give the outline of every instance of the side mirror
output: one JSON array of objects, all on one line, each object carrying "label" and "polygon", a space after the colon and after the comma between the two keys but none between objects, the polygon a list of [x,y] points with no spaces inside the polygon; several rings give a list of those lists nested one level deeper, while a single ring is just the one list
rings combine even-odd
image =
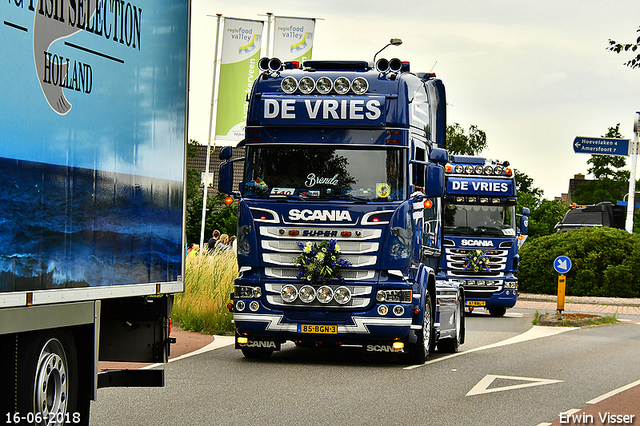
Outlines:
[{"label": "side mirror", "polygon": [[430,162],[432,162],[443,165],[449,162],[449,155],[447,150],[441,148],[437,148],[435,147],[430,150],[429,154],[429,158]]},{"label": "side mirror", "polygon": [[522,212],[522,214],[520,218],[520,233],[525,236],[528,232],[529,222],[530,209],[526,207],[523,207]]},{"label": "side mirror", "polygon": [[233,148],[230,146],[224,146],[226,147],[222,147],[219,154],[219,159],[222,160],[227,160],[231,158],[233,153]]},{"label": "side mirror", "polygon": [[[438,164],[430,163],[427,167],[426,171],[425,180],[425,195],[430,198],[437,197],[441,197],[444,195],[445,181],[445,176],[444,167]],[[446,150],[440,150],[442,151],[447,152]]]},{"label": "side mirror", "polygon": [[[224,163],[220,164],[219,174],[218,189],[219,192],[227,194],[231,194],[233,191],[233,162],[229,161],[225,161]],[[222,153],[223,149],[220,155],[222,158]]]}]

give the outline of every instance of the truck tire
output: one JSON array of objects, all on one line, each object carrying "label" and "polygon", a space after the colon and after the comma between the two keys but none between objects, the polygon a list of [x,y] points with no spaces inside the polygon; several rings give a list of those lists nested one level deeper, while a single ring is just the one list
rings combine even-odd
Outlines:
[{"label": "truck tire", "polygon": [[459,346],[464,342],[465,325],[464,312],[465,312],[462,300],[459,295],[457,305],[458,305],[455,322],[456,322],[456,333],[454,338],[450,338],[439,340],[437,344],[439,352],[450,353],[455,353],[459,351]]},{"label": "truck tire", "polygon": [[489,312],[492,317],[500,317],[504,316],[506,312],[506,308],[488,308]]},{"label": "truck tire", "polygon": [[[49,424],[55,425],[64,424],[56,422],[55,419],[65,421],[77,412],[78,382],[78,366],[75,346],[73,337],[68,331],[56,330],[19,335],[17,369],[18,409],[19,413],[32,413],[39,418],[43,419],[42,425]],[[88,424],[88,419],[80,419],[80,424]],[[54,421],[49,423],[50,418]]]},{"label": "truck tire", "polygon": [[428,358],[430,353],[433,348],[433,318],[431,306],[431,301],[428,292],[425,296],[425,302],[422,310],[423,314],[422,329],[417,334],[417,342],[413,344],[410,351],[411,359],[414,364],[424,364]]}]

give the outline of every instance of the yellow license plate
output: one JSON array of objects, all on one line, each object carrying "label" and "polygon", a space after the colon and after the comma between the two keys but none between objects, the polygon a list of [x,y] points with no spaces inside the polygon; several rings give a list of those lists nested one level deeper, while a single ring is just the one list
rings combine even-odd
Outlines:
[{"label": "yellow license plate", "polygon": [[486,306],[486,302],[484,301],[466,301],[466,306]]},{"label": "yellow license plate", "polygon": [[323,334],[337,334],[337,325],[311,325],[301,324],[297,327],[299,327],[299,333]]}]

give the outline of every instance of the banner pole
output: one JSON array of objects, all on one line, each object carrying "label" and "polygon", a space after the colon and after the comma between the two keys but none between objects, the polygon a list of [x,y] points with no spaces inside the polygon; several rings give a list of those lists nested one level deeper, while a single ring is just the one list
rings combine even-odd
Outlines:
[{"label": "banner pole", "polygon": [[[203,197],[200,239],[200,250],[204,250],[204,236],[206,220],[207,199],[208,193],[211,147],[212,131],[215,101],[216,77],[217,75],[218,49],[221,19],[222,15],[217,13],[217,19],[216,36],[214,50],[214,55],[211,98],[209,128],[207,142],[206,162],[205,171]],[[215,140],[214,142],[214,150],[215,148]]]}]

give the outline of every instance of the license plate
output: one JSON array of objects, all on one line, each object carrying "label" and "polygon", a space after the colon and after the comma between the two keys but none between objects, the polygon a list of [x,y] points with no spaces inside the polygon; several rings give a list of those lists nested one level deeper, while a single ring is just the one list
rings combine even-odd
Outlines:
[{"label": "license plate", "polygon": [[466,301],[466,306],[486,306],[486,301]]},{"label": "license plate", "polygon": [[337,334],[337,325],[315,325],[299,324],[298,329],[299,333],[322,334]]}]

